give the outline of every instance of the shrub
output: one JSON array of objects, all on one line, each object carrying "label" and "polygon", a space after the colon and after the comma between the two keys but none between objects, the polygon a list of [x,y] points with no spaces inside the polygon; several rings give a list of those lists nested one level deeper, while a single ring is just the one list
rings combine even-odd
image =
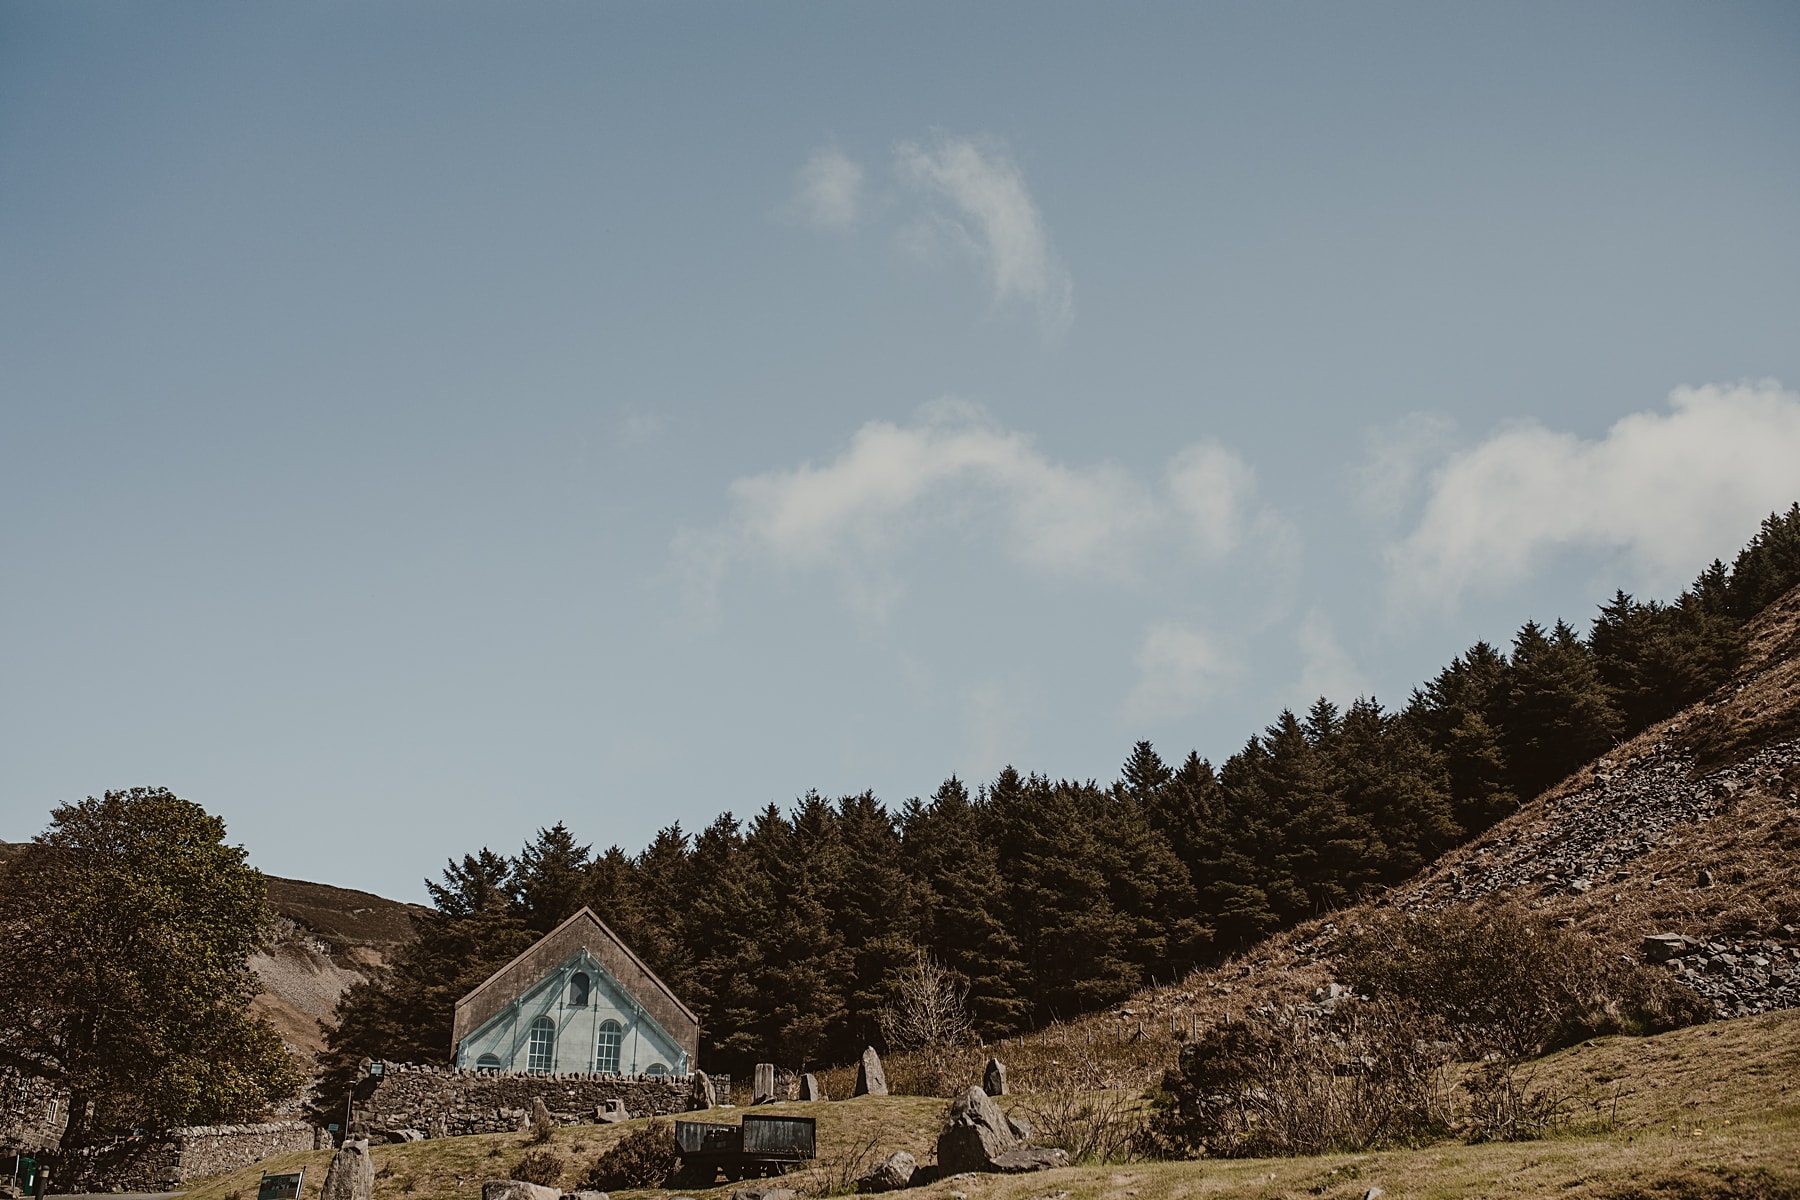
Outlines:
[{"label": "shrub", "polygon": [[665,1121],[655,1121],[628,1134],[596,1159],[583,1182],[583,1187],[603,1191],[660,1187],[673,1173],[678,1162],[672,1124]]},{"label": "shrub", "polygon": [[561,1157],[548,1150],[536,1150],[526,1153],[512,1168],[511,1179],[546,1186],[554,1186],[559,1183],[567,1166]]},{"label": "shrub", "polygon": [[1116,1090],[1091,1093],[1056,1091],[1036,1095],[1021,1110],[1031,1125],[1034,1143],[1058,1147],[1066,1151],[1073,1162],[1086,1164],[1131,1162],[1146,1150],[1147,1115],[1137,1097]]},{"label": "shrub", "polygon": [[1661,1031],[1705,1019],[1706,1009],[1698,997],[1649,969],[1608,960],[1593,939],[1555,927],[1518,905],[1498,905],[1479,910],[1458,905],[1439,911],[1385,915],[1344,935],[1340,968],[1354,990],[1404,1003],[1443,1021],[1467,1057],[1478,1058],[1490,1053],[1518,1059],[1568,1045],[1598,1033]]},{"label": "shrub", "polygon": [[1437,1024],[1410,1007],[1392,1002],[1345,1000],[1328,1013],[1272,1012],[1208,1030],[1182,1050],[1176,1070],[1164,1078],[1162,1108],[1152,1122],[1149,1139],[1159,1152],[1180,1156],[1256,1157],[1312,1154],[1414,1143],[1449,1129],[1448,1044],[1431,1036]]}]

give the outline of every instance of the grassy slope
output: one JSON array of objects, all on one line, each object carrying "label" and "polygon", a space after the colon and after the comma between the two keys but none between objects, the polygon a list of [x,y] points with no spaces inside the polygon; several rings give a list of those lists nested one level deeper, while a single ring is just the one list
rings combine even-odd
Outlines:
[{"label": "grassy slope", "polygon": [[[1588,1125],[1536,1142],[1474,1146],[1451,1143],[1417,1149],[1299,1159],[1155,1163],[1077,1168],[1031,1176],[947,1180],[910,1194],[924,1200],[949,1200],[955,1192],[974,1200],[1122,1200],[1183,1200],[1187,1197],[1361,1197],[1374,1184],[1396,1199],[1446,1197],[1800,1197],[1800,1010],[1685,1029],[1653,1038],[1599,1038],[1537,1063],[1534,1085],[1571,1098]],[[378,1200],[475,1198],[484,1179],[501,1177],[526,1149],[527,1136],[508,1133],[374,1148]],[[866,1098],[785,1108],[819,1117],[821,1156],[829,1168],[874,1139],[883,1154],[904,1147],[926,1161],[947,1102],[916,1097]],[[226,1200],[234,1193],[251,1196],[261,1172],[307,1167],[310,1179],[321,1181],[328,1153],[295,1154],[193,1187],[192,1200]],[[619,1126],[581,1126],[558,1130],[553,1145],[563,1156],[583,1165],[641,1121]],[[1029,1111],[1031,1098],[1023,1095],[1008,1101]],[[700,1195],[728,1197],[731,1184]]]}]

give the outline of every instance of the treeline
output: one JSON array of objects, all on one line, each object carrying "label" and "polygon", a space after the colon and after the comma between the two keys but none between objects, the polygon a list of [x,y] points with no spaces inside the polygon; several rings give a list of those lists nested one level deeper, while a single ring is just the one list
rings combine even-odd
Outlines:
[{"label": "treeline", "polygon": [[1286,711],[1216,770],[1195,753],[1172,765],[1140,741],[1111,786],[1006,771],[973,790],[957,778],[892,812],[868,793],[831,799],[810,793],[786,813],[772,804],[745,823],[727,812],[695,835],[674,824],[636,855],[615,846],[597,855],[558,823],[512,857],[484,849],[448,866],[417,938],[386,979],[352,988],[340,1005],[325,1065],[344,1076],[361,1056],[440,1062],[448,1053],[454,1000],[584,903],[599,913],[703,1019],[702,1063],[738,1072],[759,1059],[806,1065],[845,1061],[880,1036],[879,1015],[895,973],[922,947],[966,978],[978,1031],[995,1038],[1114,1002],[1153,980],[1173,980],[1287,925],[1399,881],[1625,737],[1695,701],[1728,679],[1743,655],[1743,622],[1800,580],[1800,504],[1770,518],[1729,568],[1716,561],[1673,603],[1642,602],[1619,592],[1583,636],[1562,621],[1547,629],[1527,622],[1507,652],[1478,642],[1392,712],[1365,698],[1342,710],[1322,699],[1303,716]]}]

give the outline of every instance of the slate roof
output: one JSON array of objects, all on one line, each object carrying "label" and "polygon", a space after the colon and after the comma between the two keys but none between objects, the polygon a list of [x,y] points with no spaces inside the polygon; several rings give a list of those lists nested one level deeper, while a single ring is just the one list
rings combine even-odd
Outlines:
[{"label": "slate roof", "polygon": [[457,1002],[453,1021],[452,1059],[465,1038],[581,949],[586,949],[671,1037],[688,1053],[690,1063],[698,1063],[699,1020],[695,1015],[591,909],[583,907]]}]

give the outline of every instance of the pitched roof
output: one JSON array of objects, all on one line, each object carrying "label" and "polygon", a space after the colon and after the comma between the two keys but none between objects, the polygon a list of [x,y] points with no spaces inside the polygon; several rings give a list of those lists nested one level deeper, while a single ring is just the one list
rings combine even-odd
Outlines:
[{"label": "pitched roof", "polygon": [[466,1037],[579,950],[586,949],[619,984],[688,1052],[690,1061],[698,1061],[699,1019],[591,909],[583,907],[457,1002],[453,1022],[452,1056]]}]

